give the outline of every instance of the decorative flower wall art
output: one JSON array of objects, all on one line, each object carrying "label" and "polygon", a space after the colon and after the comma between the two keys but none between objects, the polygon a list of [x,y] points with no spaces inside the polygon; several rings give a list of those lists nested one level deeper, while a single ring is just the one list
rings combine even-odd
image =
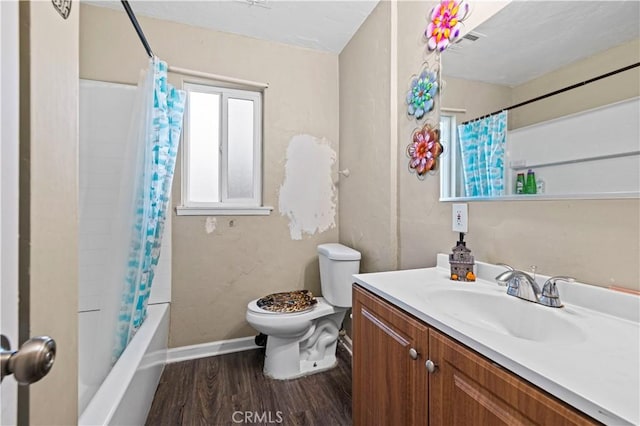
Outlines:
[{"label": "decorative flower wall art", "polygon": [[406,101],[408,105],[408,114],[415,116],[415,118],[419,120],[423,117],[425,113],[429,112],[433,109],[434,103],[434,99],[438,91],[437,73],[429,70],[425,67],[418,77],[412,78],[410,89],[407,94]]},{"label": "decorative flower wall art", "polygon": [[407,148],[407,154],[409,158],[409,170],[416,173],[419,179],[423,179],[429,171],[436,169],[438,158],[442,152],[443,148],[439,141],[439,130],[431,125],[427,123],[420,129],[415,130],[412,137],[412,141]]},{"label": "decorative flower wall art", "polygon": [[461,23],[467,16],[469,12],[469,4],[464,0],[441,0],[440,4],[434,7],[430,13],[430,21],[425,31],[428,49],[432,51],[434,50],[443,51],[460,36]]}]

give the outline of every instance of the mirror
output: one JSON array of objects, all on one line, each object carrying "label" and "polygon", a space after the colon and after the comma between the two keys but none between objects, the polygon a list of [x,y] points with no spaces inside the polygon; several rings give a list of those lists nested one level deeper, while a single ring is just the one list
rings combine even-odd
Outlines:
[{"label": "mirror", "polygon": [[[640,2],[630,1],[548,1],[533,2],[513,1],[466,34],[442,54],[441,140],[445,148],[441,165],[441,200],[573,198],[634,198],[640,195],[640,67]],[[485,120],[473,120],[538,97],[610,73],[611,75],[529,104],[508,110],[504,121],[496,114]],[[476,125],[460,125],[470,120]],[[474,8],[482,7],[482,2],[476,2]],[[506,132],[501,132],[500,126],[506,127]],[[627,67],[625,71],[612,72]]]}]

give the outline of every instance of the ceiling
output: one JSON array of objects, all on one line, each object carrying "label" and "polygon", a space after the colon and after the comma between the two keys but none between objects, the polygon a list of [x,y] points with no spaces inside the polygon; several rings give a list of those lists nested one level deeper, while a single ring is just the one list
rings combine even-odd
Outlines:
[{"label": "ceiling", "polygon": [[516,86],[568,64],[640,37],[640,3],[636,0],[623,1],[513,1],[493,17],[472,30],[472,34],[481,35],[477,41],[463,40],[445,51],[442,57],[442,73],[447,76],[510,86]]},{"label": "ceiling", "polygon": [[[318,50],[339,53],[355,33],[377,4],[379,0],[337,1],[324,1],[302,0],[293,1],[271,0],[256,0],[252,2],[244,0],[206,1],[153,1],[131,0],[130,4],[137,16],[147,16],[236,34]],[[123,10],[120,1],[82,1],[92,5],[112,8]],[[152,48],[154,41],[148,40]]]}]

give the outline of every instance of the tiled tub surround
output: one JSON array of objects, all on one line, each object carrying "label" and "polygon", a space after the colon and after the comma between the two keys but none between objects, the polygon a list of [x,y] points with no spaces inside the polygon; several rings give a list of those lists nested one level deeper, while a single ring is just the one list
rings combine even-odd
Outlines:
[{"label": "tiled tub surround", "polygon": [[[445,290],[473,291],[496,297],[504,297],[515,303],[531,303],[506,295],[506,288],[495,284],[494,277],[504,271],[504,267],[478,262],[476,268],[478,279],[474,284],[449,281],[449,267],[447,255],[439,254],[436,267],[432,268],[354,275],[355,282],[372,292],[562,400],[605,424],[638,424],[640,420],[640,313],[640,297],[580,283],[558,282],[558,288],[565,307],[558,309],[535,305],[530,307],[550,310],[549,315],[556,315],[577,328],[583,336],[572,336],[566,340],[537,341],[524,339],[485,328],[481,324],[482,318],[470,311],[462,316],[454,316],[445,304],[434,302],[435,295]],[[541,286],[548,277],[537,275],[536,280]],[[514,317],[514,321],[528,320]]]},{"label": "tiled tub surround", "polygon": [[[138,387],[134,382],[130,382],[136,369],[152,371],[155,379],[145,381],[146,390],[148,401],[141,405],[144,416],[150,405],[161,369],[141,367],[139,358],[148,355],[144,348],[156,345],[166,351],[169,313],[168,304],[171,300],[172,248],[171,220],[166,222],[161,255],[156,271],[150,298],[149,318],[153,318],[145,328],[145,333],[137,333],[131,344],[136,349],[128,350],[126,360],[119,360],[112,370],[111,355],[112,335],[104,336],[115,329],[115,317],[112,323],[110,314],[115,308],[109,302],[119,302],[122,284],[108,280],[113,255],[111,231],[118,216],[117,204],[124,164],[131,109],[136,91],[135,86],[102,82],[82,79],[80,83],[79,210],[78,240],[79,282],[78,337],[78,414],[81,419],[99,419],[103,410],[110,416],[128,411],[117,408],[119,403],[118,394]],[[140,417],[139,410],[134,410],[129,413]],[[151,339],[160,343],[149,346]],[[101,395],[94,401],[97,392]]]}]

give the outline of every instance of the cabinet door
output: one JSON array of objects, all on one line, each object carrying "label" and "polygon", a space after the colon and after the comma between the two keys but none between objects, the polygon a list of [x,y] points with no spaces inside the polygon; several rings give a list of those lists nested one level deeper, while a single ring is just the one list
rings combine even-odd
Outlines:
[{"label": "cabinet door", "polygon": [[429,388],[430,392],[429,409],[430,426],[443,425],[578,425],[597,424],[589,418],[532,385],[430,328],[429,333],[430,358],[437,366],[435,372],[429,375]]},{"label": "cabinet door", "polygon": [[354,285],[353,298],[353,411],[354,425],[426,425],[428,421],[427,408],[428,404],[427,373],[425,366],[428,338],[428,330],[426,326],[377,297]]}]

